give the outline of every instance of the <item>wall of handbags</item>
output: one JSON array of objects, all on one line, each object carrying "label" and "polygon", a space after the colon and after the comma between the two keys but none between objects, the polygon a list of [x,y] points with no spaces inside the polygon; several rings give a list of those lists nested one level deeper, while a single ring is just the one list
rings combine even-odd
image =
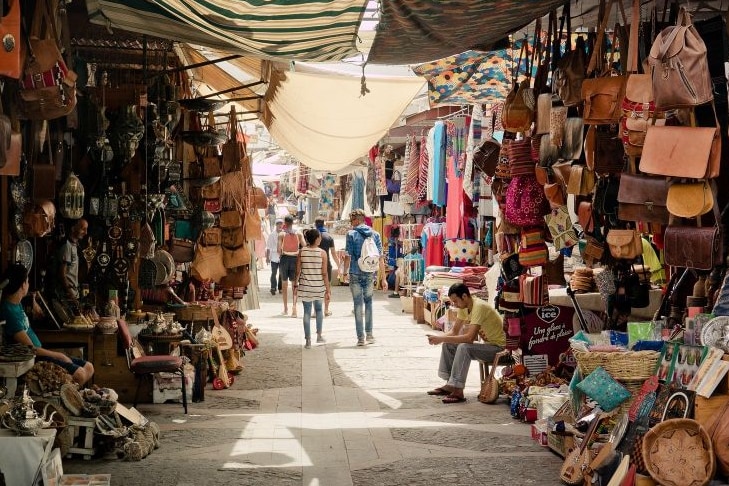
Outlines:
[{"label": "wall of handbags", "polygon": [[[189,82],[169,41],[147,37],[143,50],[137,36],[96,31],[86,22],[70,21],[65,1],[38,0],[34,9],[17,0],[5,1],[0,27],[4,48],[0,54],[0,75],[3,79],[0,101],[0,137],[7,142],[0,145],[0,193],[10,201],[0,203],[1,265],[19,261],[30,269],[32,288],[42,291],[54,308],[70,319],[80,314],[99,317],[110,295],[116,294],[121,312],[164,303],[155,298],[145,302],[142,297],[175,295],[157,290],[173,288],[178,297],[167,302],[177,303],[207,294],[215,298],[243,299],[250,281],[251,242],[262,234],[258,210],[267,207],[263,190],[253,186],[251,163],[235,109],[224,115],[216,112],[222,103],[192,98]],[[79,279],[77,299],[58,294],[58,250],[80,218],[88,221],[88,235],[78,242]],[[207,292],[214,281],[218,293]]]},{"label": "wall of handbags", "polygon": [[[536,22],[534,35],[527,38],[529,46],[515,53],[512,93],[505,100],[500,121],[506,131],[500,148],[495,140],[484,142],[474,155],[475,167],[493,180],[494,193],[503,215],[494,240],[504,268],[497,305],[506,312],[530,312],[527,308],[548,303],[532,296],[548,294],[523,286],[526,280],[548,275],[543,285],[573,285],[576,292],[594,292],[615,289],[605,300],[604,326],[624,328],[626,319],[615,319],[617,305],[620,314],[627,315],[646,300],[624,298],[614,292],[642,295],[647,287],[665,286],[666,276],[686,268],[704,277],[717,267],[724,269],[725,239],[722,216],[729,198],[718,190],[728,175],[721,170],[727,135],[727,81],[724,71],[729,54],[725,12],[694,12],[699,21],[683,6],[670,2],[660,5],[600,0],[594,33],[572,32],[570,5]],[[558,255],[577,256],[588,267],[605,269],[600,278],[614,284],[600,290],[592,279],[566,282],[563,273],[549,268],[556,261],[554,251],[550,257],[545,242],[551,242]],[[710,311],[714,302],[705,302],[705,310]]]}]

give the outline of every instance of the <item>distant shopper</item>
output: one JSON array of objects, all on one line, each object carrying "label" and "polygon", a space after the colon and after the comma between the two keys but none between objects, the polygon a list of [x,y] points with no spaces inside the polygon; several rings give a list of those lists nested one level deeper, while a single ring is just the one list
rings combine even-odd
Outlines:
[{"label": "distant shopper", "polygon": [[[451,331],[443,335],[428,335],[428,340],[431,345],[442,344],[438,376],[446,381],[445,385],[427,392],[430,395],[444,395],[443,402],[447,404],[464,402],[466,400],[463,393],[471,361],[476,359],[491,363],[497,353],[504,349],[506,338],[502,325],[502,319],[499,313],[482,299],[472,297],[467,286],[463,284],[453,284],[448,291],[448,296],[453,306],[458,309],[456,321]],[[483,342],[476,342],[479,336]],[[462,327],[467,326],[464,333]]]},{"label": "distant shopper", "polygon": [[306,199],[303,195],[298,197],[297,202],[297,217],[299,225],[304,223],[306,211],[307,206]]},{"label": "distant shopper", "polygon": [[279,235],[283,230],[284,219],[276,219],[274,229],[268,236],[266,248],[266,261],[271,265],[270,289],[271,295],[275,295],[277,290],[281,293],[282,287],[282,280],[279,273],[280,257],[278,249],[278,239]]},{"label": "distant shopper", "polygon": [[[345,271],[345,279],[349,274],[349,286],[353,297],[355,322],[357,338],[357,346],[364,346],[369,343],[374,343],[372,316],[372,299],[375,279],[378,269],[382,279],[382,288],[387,292],[387,285],[381,239],[379,234],[370,227],[364,223],[366,215],[362,209],[353,209],[350,214],[350,222],[354,228],[347,233],[346,242],[346,254],[343,264]],[[360,266],[359,262],[365,242],[368,238],[372,238],[379,253],[379,263],[378,268],[365,272]]]},{"label": "distant shopper", "polygon": [[72,227],[69,235],[66,241],[58,250],[58,285],[57,294],[60,299],[77,301],[80,296],[79,275],[79,263],[80,259],[78,251],[78,247],[79,241],[85,237],[88,231],[88,222],[84,219],[79,219]]},{"label": "distant shopper", "polygon": [[[340,268],[341,264],[337,255],[334,240],[327,230],[323,218],[317,218],[315,221],[315,226],[321,236],[321,240],[319,246],[326,253],[327,263],[327,273],[330,284],[332,281],[332,272],[333,268],[332,263],[332,258]],[[332,314],[329,309],[330,298],[325,298],[325,316],[331,316]]]},{"label": "distant shopper", "polygon": [[311,348],[310,323],[312,304],[316,315],[316,323],[317,343],[325,342],[322,336],[323,315],[322,300],[330,298],[330,283],[327,271],[326,257],[325,253],[319,246],[321,237],[319,231],[315,229],[309,229],[304,232],[304,238],[307,244],[300,252],[298,260],[296,276],[294,286],[296,294],[303,304],[303,321],[305,336],[305,348]]},{"label": "distant shopper", "polygon": [[267,216],[269,223],[269,230],[273,233],[275,226],[275,222],[277,218],[277,205],[275,199],[272,194],[268,196],[267,212]]},{"label": "distant shopper", "polygon": [[[296,276],[297,261],[299,255],[299,251],[305,244],[303,237],[294,227],[294,220],[292,216],[288,215],[284,219],[284,228],[278,235],[278,250],[280,257],[280,261],[279,270],[282,283],[282,293],[284,309],[282,315],[288,315],[288,281],[293,282]],[[292,300],[293,304],[291,316],[297,318],[296,299],[296,289],[292,290]]]}]

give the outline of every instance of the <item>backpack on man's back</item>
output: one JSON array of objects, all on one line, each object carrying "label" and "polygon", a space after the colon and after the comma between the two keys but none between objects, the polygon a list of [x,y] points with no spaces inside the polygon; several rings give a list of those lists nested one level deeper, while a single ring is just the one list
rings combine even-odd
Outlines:
[{"label": "backpack on man's back", "polygon": [[358,260],[359,269],[367,273],[373,273],[377,271],[379,266],[380,254],[373,236],[366,237],[362,245],[360,256]]}]

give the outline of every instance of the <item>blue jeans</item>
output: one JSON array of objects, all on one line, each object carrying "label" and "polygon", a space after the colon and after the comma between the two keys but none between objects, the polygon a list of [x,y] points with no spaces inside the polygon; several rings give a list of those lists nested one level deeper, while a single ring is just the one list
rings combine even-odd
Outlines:
[{"label": "blue jeans", "polygon": [[314,308],[316,315],[316,330],[317,334],[321,334],[323,322],[323,313],[322,300],[318,300],[310,302],[303,301],[303,322],[305,335],[305,339],[310,339],[311,336],[310,331],[310,320],[312,303],[314,304]]},{"label": "blue jeans", "polygon": [[270,281],[271,287],[269,288],[273,291],[277,290],[280,292],[282,289],[282,280],[279,274],[279,267],[280,263],[271,261],[271,274]]},{"label": "blue jeans", "polygon": [[[359,274],[350,274],[350,278],[349,287],[353,297],[355,320],[357,339],[365,339],[365,333],[369,334],[372,333],[372,302],[374,278],[375,274],[365,273]],[[363,325],[362,310],[364,303],[364,323]]]}]

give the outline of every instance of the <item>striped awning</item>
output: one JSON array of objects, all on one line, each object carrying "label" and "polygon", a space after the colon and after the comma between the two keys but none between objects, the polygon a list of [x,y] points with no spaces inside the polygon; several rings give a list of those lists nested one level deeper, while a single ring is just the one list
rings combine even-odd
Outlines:
[{"label": "striped awning", "polygon": [[223,50],[227,52],[253,55],[260,58],[317,61],[341,60],[359,54],[355,42],[359,26],[367,4],[366,0],[236,0],[220,0],[213,2],[202,0],[86,0],[89,16],[92,22],[135,32]]},{"label": "striped awning", "polygon": [[377,31],[372,48],[369,53],[368,62],[380,64],[404,64],[428,62],[457,54],[470,49],[484,51],[491,50],[494,43],[547,13],[554,8],[564,4],[564,0],[485,0],[477,2],[470,0],[441,0],[435,1],[413,0],[390,0],[381,2],[380,26]]}]

